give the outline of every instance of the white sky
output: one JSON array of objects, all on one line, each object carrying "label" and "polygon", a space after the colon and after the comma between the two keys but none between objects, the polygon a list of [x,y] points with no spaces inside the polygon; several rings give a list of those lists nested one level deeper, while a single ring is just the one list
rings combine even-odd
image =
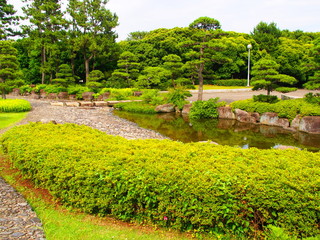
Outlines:
[{"label": "white sky", "polygon": [[[259,22],[263,21],[268,23],[275,22],[280,29],[299,30],[306,32],[320,32],[320,0],[110,0],[106,7],[118,15],[120,25],[115,29],[119,36],[118,40],[124,40],[130,32],[139,31],[148,31],[160,28],[186,27],[192,22],[199,17],[205,16],[217,19],[220,23],[223,30],[245,33],[250,33]],[[17,11],[22,6],[21,0],[8,0],[9,3],[14,5]],[[61,2],[67,2],[62,0]]]}]

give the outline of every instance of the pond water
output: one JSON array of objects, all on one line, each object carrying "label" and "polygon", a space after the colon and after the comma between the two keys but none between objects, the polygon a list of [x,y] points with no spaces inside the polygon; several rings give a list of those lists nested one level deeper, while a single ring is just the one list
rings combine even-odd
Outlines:
[{"label": "pond water", "polygon": [[114,111],[114,114],[120,117],[136,123],[141,127],[156,131],[173,140],[184,142],[213,141],[221,145],[237,146],[243,148],[247,148],[254,147],[262,149],[278,148],[280,146],[292,146],[311,151],[320,151],[320,134],[309,134],[301,132],[296,132],[277,127],[245,123],[242,123],[235,120],[217,119],[194,120],[190,121],[187,117],[183,117],[179,114],[143,114],[131,113],[120,111]]}]

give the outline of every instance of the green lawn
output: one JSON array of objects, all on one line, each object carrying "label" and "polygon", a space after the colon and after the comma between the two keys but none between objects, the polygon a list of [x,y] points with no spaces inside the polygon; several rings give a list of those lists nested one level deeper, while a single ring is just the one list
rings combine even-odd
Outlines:
[{"label": "green lawn", "polygon": [[6,128],[7,127],[13,124],[22,120],[28,113],[29,112],[22,112],[20,113],[0,113],[0,129]]},{"label": "green lawn", "polygon": [[[227,89],[239,89],[252,88],[252,87],[236,86],[223,86],[209,85],[205,85],[203,86],[204,90],[212,90]],[[196,87],[196,90],[198,90],[198,85],[194,86]]]}]

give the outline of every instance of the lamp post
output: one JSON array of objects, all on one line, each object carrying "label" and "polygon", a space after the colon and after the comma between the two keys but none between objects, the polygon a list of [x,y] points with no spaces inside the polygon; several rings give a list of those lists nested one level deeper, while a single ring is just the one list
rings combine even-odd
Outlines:
[{"label": "lamp post", "polygon": [[248,53],[248,70],[247,83],[247,87],[251,86],[250,85],[250,50],[252,49],[252,45],[250,44],[247,45]]}]

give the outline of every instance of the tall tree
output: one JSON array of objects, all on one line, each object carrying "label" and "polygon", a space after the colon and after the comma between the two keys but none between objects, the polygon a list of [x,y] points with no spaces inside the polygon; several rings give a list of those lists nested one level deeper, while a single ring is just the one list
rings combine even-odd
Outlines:
[{"label": "tall tree", "polygon": [[260,50],[266,50],[271,56],[275,56],[273,55],[277,49],[279,44],[280,44],[281,30],[277,28],[277,25],[273,22],[269,24],[264,22],[260,22],[254,29],[252,35],[253,39],[260,45]]},{"label": "tall tree", "polygon": [[73,32],[72,34],[75,39],[74,46],[74,51],[82,52],[85,68],[86,82],[89,78],[90,68],[90,62],[100,54],[110,54],[110,50],[115,43],[116,34],[112,31],[118,24],[118,17],[106,9],[107,0],[70,0],[67,11],[70,15],[73,28]]},{"label": "tall tree", "polygon": [[118,62],[118,69],[113,72],[112,74],[113,78],[115,78],[121,80],[125,80],[126,84],[125,85],[129,87],[132,86],[133,81],[137,79],[139,72],[140,64],[136,61],[138,61],[137,57],[132,53],[128,51],[124,51],[120,56]]},{"label": "tall tree", "polygon": [[2,95],[2,98],[5,99],[6,97],[6,93],[9,89],[11,85],[14,85],[14,81],[18,79],[17,78],[19,74],[18,70],[19,66],[17,58],[17,50],[12,46],[12,42],[10,41],[0,41],[0,91]]},{"label": "tall tree", "polygon": [[12,25],[16,25],[18,23],[19,19],[19,17],[15,16],[16,11],[14,9],[13,5],[7,3],[7,0],[0,0],[0,40],[5,40],[10,36],[14,36],[18,33],[12,28]]},{"label": "tall tree", "polygon": [[59,65],[59,47],[56,45],[61,37],[62,31],[66,24],[65,20],[63,18],[63,14],[61,10],[61,6],[58,0],[24,0],[22,1],[28,4],[22,9],[30,21],[30,25],[24,26],[23,29],[29,36],[33,41],[33,47],[39,51],[40,51],[41,61],[41,82],[45,83],[46,78],[46,74],[50,73],[50,81],[52,78],[52,72],[56,71]]},{"label": "tall tree", "polygon": [[[219,62],[230,61],[223,57],[220,53],[225,49],[225,45],[220,41],[216,41],[220,37],[219,35],[223,32],[217,30],[221,28],[219,21],[215,19],[206,17],[201,17],[196,20],[189,25],[190,28],[193,29],[193,33],[189,40],[181,44],[184,46],[190,47],[191,51],[186,55],[193,60],[189,62],[197,68],[199,84],[198,99],[200,102],[203,97],[203,89],[204,81],[203,72],[205,68],[205,63],[212,61]],[[217,31],[211,31],[215,29]]]},{"label": "tall tree", "polygon": [[266,56],[255,63],[252,69],[252,75],[254,76],[252,79],[252,85],[254,86],[253,90],[265,89],[267,90],[267,94],[270,95],[271,90],[272,91],[280,85],[278,84],[286,84],[291,85],[297,83],[297,81],[294,77],[288,76],[290,75],[279,74],[278,70],[280,66],[280,65],[275,62],[270,56]]}]

